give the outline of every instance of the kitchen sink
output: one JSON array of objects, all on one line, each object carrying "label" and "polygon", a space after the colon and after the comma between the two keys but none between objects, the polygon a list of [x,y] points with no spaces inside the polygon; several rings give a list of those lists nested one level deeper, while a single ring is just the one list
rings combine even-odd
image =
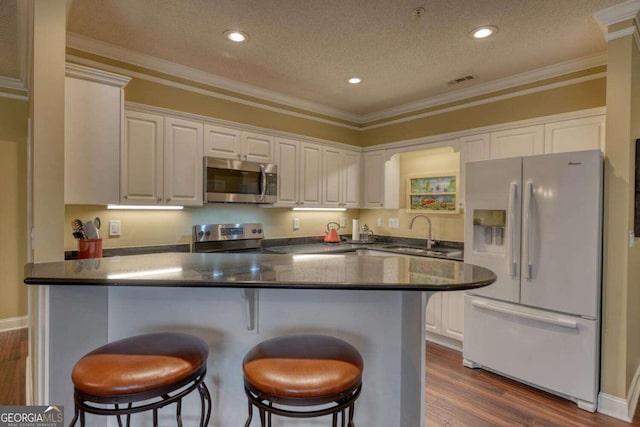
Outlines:
[{"label": "kitchen sink", "polygon": [[428,256],[451,257],[460,256],[462,255],[462,251],[458,249],[440,248],[433,248],[429,249],[425,247],[420,247],[405,245],[390,245],[382,247],[385,249],[395,251],[395,252]]}]

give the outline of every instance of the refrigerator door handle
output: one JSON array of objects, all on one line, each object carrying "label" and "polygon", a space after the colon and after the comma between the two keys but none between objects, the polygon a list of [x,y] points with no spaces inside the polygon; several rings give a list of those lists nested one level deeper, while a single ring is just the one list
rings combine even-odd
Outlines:
[{"label": "refrigerator door handle", "polygon": [[509,187],[508,206],[508,246],[509,244],[508,253],[508,265],[509,275],[513,277],[518,273],[518,264],[519,258],[516,254],[516,228],[515,224],[516,212],[516,201],[518,197],[518,185],[516,182],[512,182]]},{"label": "refrigerator door handle", "polygon": [[534,239],[533,234],[535,221],[534,214],[535,210],[534,209],[535,187],[533,182],[530,180],[527,184],[526,199],[525,203],[527,208],[525,219],[527,240],[526,241],[527,248],[526,257],[526,279],[532,279],[533,275],[533,263]]},{"label": "refrigerator door handle", "polygon": [[494,304],[480,300],[474,300],[470,303],[475,307],[482,309],[505,314],[516,317],[539,322],[572,329],[577,329],[578,325],[577,322],[552,314],[538,314],[519,310],[505,306]]}]

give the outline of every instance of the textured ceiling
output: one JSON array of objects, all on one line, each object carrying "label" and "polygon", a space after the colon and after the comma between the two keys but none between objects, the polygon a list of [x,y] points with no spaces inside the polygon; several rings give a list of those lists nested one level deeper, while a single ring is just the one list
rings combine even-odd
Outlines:
[{"label": "textured ceiling", "polygon": [[[270,0],[72,0],[67,25],[69,32],[187,66],[219,76],[359,116],[426,99],[455,90],[489,82],[531,70],[601,53],[607,50],[603,35],[592,14],[596,11],[618,4],[624,0]],[[485,40],[474,40],[467,35],[472,28],[488,24],[499,26],[498,35]],[[244,30],[251,37],[247,44],[235,44],[223,39],[222,32],[231,28]],[[450,88],[447,81],[470,74],[479,78]],[[344,81],[354,75],[363,77],[363,83],[355,87]],[[413,9],[424,6],[426,13],[417,19]]]}]

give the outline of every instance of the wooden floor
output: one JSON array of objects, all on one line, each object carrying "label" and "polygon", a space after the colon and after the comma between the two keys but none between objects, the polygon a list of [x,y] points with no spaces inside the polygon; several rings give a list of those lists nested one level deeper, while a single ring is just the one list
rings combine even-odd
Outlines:
[{"label": "wooden floor", "polygon": [[631,424],[597,413],[593,414],[579,409],[574,403],[480,369],[463,368],[461,353],[428,342],[427,346],[426,385],[426,419],[425,426],[466,426],[473,427],[496,426],[509,426],[589,427],[602,426],[611,427],[640,426],[640,418],[637,413]]},{"label": "wooden floor", "polygon": [[[592,414],[577,408],[574,403],[480,369],[470,369],[462,366],[462,358],[461,353],[430,343],[427,345],[426,406],[426,427],[455,426],[481,427],[498,426],[512,427],[519,426],[580,427],[617,427],[640,426],[640,418],[637,413],[631,424],[620,421],[597,413]],[[28,341],[27,328],[13,331],[0,333],[0,405],[25,405],[25,364],[27,355]]]},{"label": "wooden floor", "polygon": [[0,333],[0,405],[5,406],[25,405],[25,395],[26,397],[25,384],[26,360],[28,352],[28,330],[24,328],[22,329],[5,332]]}]

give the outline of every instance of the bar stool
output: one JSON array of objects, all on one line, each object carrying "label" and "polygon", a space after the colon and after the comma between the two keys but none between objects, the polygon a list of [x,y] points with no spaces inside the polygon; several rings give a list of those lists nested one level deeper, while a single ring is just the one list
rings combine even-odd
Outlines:
[{"label": "bar stool", "polygon": [[79,417],[81,426],[85,426],[85,413],[117,416],[118,425],[122,427],[121,416],[126,415],[126,426],[130,425],[131,414],[153,410],[153,426],[158,426],[158,409],[173,403],[177,403],[176,417],[178,426],[182,426],[182,418],[181,414],[182,398],[194,390],[198,388],[201,402],[200,427],[208,425],[211,413],[211,400],[207,385],[203,382],[206,373],[209,350],[205,342],[198,338],[184,333],[155,333],[130,337],[107,344],[83,356],[75,365],[72,372],[74,387],[75,414],[70,426],[74,426]]},{"label": "bar stool", "polygon": [[[313,418],[331,414],[333,419],[332,427],[338,427],[338,414],[341,414],[341,425],[345,427],[346,413],[348,409],[348,426],[353,427],[354,405],[361,391],[362,383],[363,359],[359,352],[350,344],[335,337],[320,335],[292,335],[269,339],[253,347],[244,358],[243,365],[245,391],[248,398],[248,418],[244,427],[249,427],[253,416],[253,405],[258,408],[262,427],[266,427],[265,418],[271,427],[272,414],[295,418]],[[307,407],[300,409],[292,407]],[[318,408],[308,407],[322,406]]]}]

